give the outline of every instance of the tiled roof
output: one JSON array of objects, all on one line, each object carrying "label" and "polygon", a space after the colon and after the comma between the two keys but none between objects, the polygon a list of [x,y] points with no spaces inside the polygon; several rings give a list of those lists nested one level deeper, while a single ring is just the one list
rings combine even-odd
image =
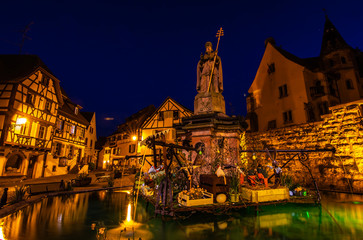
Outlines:
[{"label": "tiled roof", "polygon": [[42,68],[54,76],[54,75],[37,55],[0,55],[0,82],[13,81],[18,81],[31,74],[35,71],[40,67]]}]

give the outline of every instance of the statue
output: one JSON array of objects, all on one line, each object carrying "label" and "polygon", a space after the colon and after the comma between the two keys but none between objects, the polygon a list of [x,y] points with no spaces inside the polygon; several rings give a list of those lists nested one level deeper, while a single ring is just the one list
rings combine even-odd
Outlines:
[{"label": "statue", "polygon": [[[223,93],[223,83],[222,66],[220,57],[217,54],[217,50],[213,51],[211,42],[207,42],[205,45],[206,50],[204,54],[201,54],[201,58],[197,66],[197,85],[196,90],[197,88],[198,93],[204,93],[208,92]],[[210,76],[212,72],[212,77]]]}]

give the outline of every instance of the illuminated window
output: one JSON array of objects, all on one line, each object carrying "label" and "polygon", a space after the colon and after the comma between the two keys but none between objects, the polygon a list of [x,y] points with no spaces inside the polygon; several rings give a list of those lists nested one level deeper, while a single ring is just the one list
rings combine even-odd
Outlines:
[{"label": "illuminated window", "polygon": [[283,113],[283,118],[284,124],[291,123],[293,122],[292,117],[292,111],[290,110]]},{"label": "illuminated window", "polygon": [[284,85],[279,87],[279,98],[287,97],[288,95],[287,86],[285,83]]},{"label": "illuminated window", "polygon": [[78,115],[79,111],[78,107],[75,107],[74,113],[77,115]]},{"label": "illuminated window", "polygon": [[74,135],[76,131],[76,126],[75,125],[71,125],[70,128],[70,134]]}]

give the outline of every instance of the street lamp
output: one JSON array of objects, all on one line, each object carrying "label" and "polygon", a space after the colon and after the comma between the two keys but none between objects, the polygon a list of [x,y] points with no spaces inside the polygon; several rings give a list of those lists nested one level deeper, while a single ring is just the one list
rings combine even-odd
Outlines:
[{"label": "street lamp", "polygon": [[135,134],[133,137],[132,135],[132,140],[135,141],[137,140],[137,136]]}]

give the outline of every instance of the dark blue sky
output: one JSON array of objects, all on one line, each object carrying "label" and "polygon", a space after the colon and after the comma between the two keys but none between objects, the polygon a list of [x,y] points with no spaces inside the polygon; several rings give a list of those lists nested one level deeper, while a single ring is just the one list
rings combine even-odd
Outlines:
[{"label": "dark blue sky", "polygon": [[[126,117],[151,104],[157,107],[169,96],[192,110],[194,98],[196,94],[196,66],[206,41],[211,41],[216,44],[215,35],[219,27],[223,27],[225,34],[220,43],[219,55],[221,56],[224,76],[224,95],[226,102],[227,114],[245,115],[246,109],[244,96],[253,80],[264,50],[264,40],[271,36],[275,38],[276,44],[299,57],[313,57],[319,55],[324,23],[323,7],[327,10],[328,16],[351,47],[362,47],[363,4],[358,1],[230,1],[186,1],[173,0],[165,1],[128,1],[124,0],[114,1],[39,1],[8,1],[0,6],[0,54],[16,54],[20,51],[17,45],[21,40],[20,30],[33,21],[27,34],[32,39],[26,41],[22,53],[38,55],[52,71],[73,101],[83,106],[85,111],[95,111],[97,115],[98,135],[109,135]],[[114,117],[115,121],[105,121],[104,117]]]}]

